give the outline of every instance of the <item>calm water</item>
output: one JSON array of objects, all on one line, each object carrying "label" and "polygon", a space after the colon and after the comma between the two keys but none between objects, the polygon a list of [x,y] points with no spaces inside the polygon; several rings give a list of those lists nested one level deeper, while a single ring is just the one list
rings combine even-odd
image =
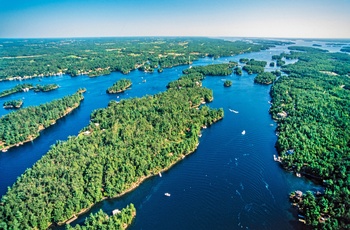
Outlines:
[{"label": "calm water", "polygon": [[[204,86],[214,90],[214,101],[208,105],[214,108],[224,108],[226,116],[223,120],[204,130],[197,151],[190,155],[159,177],[150,178],[133,191],[119,198],[99,203],[72,224],[82,223],[86,216],[101,209],[110,214],[113,209],[121,208],[133,202],[137,210],[137,216],[130,229],[282,229],[297,229],[302,227],[294,218],[295,213],[288,200],[288,192],[297,189],[318,189],[312,183],[302,178],[298,178],[280,168],[273,160],[273,156],[276,152],[274,145],[276,139],[275,130],[276,126],[269,114],[269,86],[254,85],[253,80],[255,76],[244,74],[243,76],[207,77],[203,82]],[[40,137],[32,142],[0,154],[0,194],[5,194],[8,186],[12,185],[18,176],[40,159],[57,140],[65,140],[70,135],[75,135],[89,123],[89,116],[94,109],[106,107],[109,101],[154,94],[165,90],[168,82],[177,79],[186,65],[165,70],[161,73],[146,74],[135,70],[126,76],[118,73],[92,78],[84,76],[74,77],[65,76],[26,80],[25,82],[35,84],[56,83],[61,86],[58,90],[47,93],[21,93],[0,99],[0,103],[10,99],[24,98],[24,106],[37,105],[73,93],[80,87],[86,87],[85,99],[79,108],[65,118],[61,119],[53,126],[42,132]],[[272,55],[286,51],[286,47],[278,47],[270,50],[214,60],[208,58],[197,61],[192,65],[200,65],[232,61],[237,61],[243,57],[269,61]],[[105,90],[117,80],[125,77],[130,78],[133,83],[132,89],[118,96],[105,94]],[[0,91],[16,85],[20,82],[0,82]],[[229,88],[222,87],[225,79],[233,80],[233,86]],[[0,108],[0,116],[10,112]],[[171,193],[171,197],[164,196],[165,192]],[[234,109],[240,113],[233,113],[228,109]],[[246,134],[242,135],[244,129]]]}]

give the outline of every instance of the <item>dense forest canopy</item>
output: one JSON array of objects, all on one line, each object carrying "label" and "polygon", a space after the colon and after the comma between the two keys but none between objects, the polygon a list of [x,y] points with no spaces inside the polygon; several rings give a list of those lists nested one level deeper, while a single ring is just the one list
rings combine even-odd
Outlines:
[{"label": "dense forest canopy", "polygon": [[219,64],[214,64],[203,66],[196,66],[183,70],[184,75],[185,74],[196,73],[200,73],[207,76],[224,76],[231,75],[233,72],[232,68],[236,66],[238,64],[234,62],[229,62],[231,63]]},{"label": "dense forest canopy", "polygon": [[132,84],[131,80],[127,79],[121,79],[119,80],[112,85],[112,86],[107,89],[107,93],[119,93],[124,91],[132,85]]},{"label": "dense forest canopy", "polygon": [[[70,137],[66,142],[59,142],[30,169],[25,172],[1,199],[0,212],[0,229],[10,227],[15,228],[19,227],[27,229],[45,229],[52,223],[63,223],[83,209],[89,208],[93,204],[107,197],[119,196],[134,187],[144,179],[166,169],[196,149],[201,128],[209,125],[223,117],[223,109],[212,109],[206,106],[199,107],[204,101],[209,102],[213,99],[212,91],[201,87],[201,84],[189,84],[183,87],[172,87],[170,83],[167,91],[153,96],[123,100],[119,102],[111,101],[107,108],[96,110],[91,116],[91,122],[77,137]],[[202,77],[197,74],[193,74],[178,80],[198,82]]]},{"label": "dense forest canopy", "polygon": [[24,142],[30,141],[36,138],[40,135],[40,131],[46,128],[55,123],[55,121],[64,116],[74,109],[80,105],[80,102],[83,98],[81,90],[71,96],[67,96],[61,99],[54,100],[54,101],[37,106],[33,106],[18,110],[19,111],[12,112],[0,118],[0,149],[4,150]]},{"label": "dense forest canopy", "polygon": [[14,100],[6,101],[3,103],[3,107],[7,109],[16,108],[20,108],[23,104],[23,100],[19,99],[20,100]]},{"label": "dense forest canopy", "polygon": [[282,164],[285,168],[325,183],[325,194],[316,194],[308,193],[304,194],[299,205],[300,212],[305,215],[307,224],[319,229],[345,229],[350,227],[350,121],[350,92],[348,87],[350,83],[350,56],[343,53],[330,53],[313,47],[290,47],[291,53],[280,55],[288,59],[299,59],[295,64],[286,65],[281,68],[289,76],[282,76],[276,81],[271,90],[272,102],[271,113],[278,122],[278,139],[276,146],[281,156]]},{"label": "dense forest canopy", "polygon": [[194,60],[207,56],[216,58],[222,56],[230,56],[245,52],[255,52],[273,46],[268,44],[255,44],[247,42],[239,41],[232,42],[219,39],[201,38],[138,38],[133,38],[67,39],[61,39],[41,40],[37,39],[19,40],[0,40],[0,80],[9,79],[19,79],[60,74],[67,74],[74,76],[81,74],[86,74],[93,76],[108,74],[112,71],[118,71],[123,73],[127,73],[134,69],[138,69],[148,72],[153,72],[153,69],[158,67],[165,68],[185,64],[189,64]]},{"label": "dense forest canopy", "polygon": [[265,85],[271,84],[276,80],[277,76],[274,74],[270,72],[262,72],[264,73],[260,73],[255,77],[254,82],[256,83],[263,84],[267,84]]},{"label": "dense forest canopy", "polygon": [[110,216],[101,210],[95,214],[90,214],[90,215],[84,222],[84,226],[78,225],[71,227],[69,224],[66,229],[69,230],[94,230],[99,229],[118,230],[122,230],[127,228],[132,222],[132,221],[136,214],[136,210],[133,204],[131,204],[119,211],[121,212]]}]

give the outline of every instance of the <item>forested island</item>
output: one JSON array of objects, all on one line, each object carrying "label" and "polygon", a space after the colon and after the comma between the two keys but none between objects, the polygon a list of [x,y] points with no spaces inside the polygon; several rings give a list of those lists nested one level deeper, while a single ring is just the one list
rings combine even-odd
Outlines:
[{"label": "forested island", "polygon": [[257,74],[262,73],[264,72],[264,68],[267,64],[267,62],[265,61],[260,61],[252,59],[248,60],[249,59],[240,59],[240,62],[244,63],[247,65],[243,66],[243,70],[244,70],[250,74]]},{"label": "forested island", "polygon": [[0,118],[0,148],[3,152],[14,146],[22,144],[26,142],[31,141],[38,137],[40,135],[40,131],[48,127],[56,122],[60,118],[66,115],[79,106],[80,102],[83,98],[82,93],[85,90],[81,89],[76,93],[70,96],[67,96],[61,99],[55,100],[51,102],[43,104],[39,106],[34,106],[22,109],[15,112],[12,112]]},{"label": "forested island", "polygon": [[214,64],[203,66],[197,66],[183,70],[184,75],[185,74],[196,73],[200,73],[207,76],[224,76],[231,75],[233,72],[232,68],[236,66],[238,64],[234,62],[229,62],[231,63],[219,64]]},{"label": "forested island", "polygon": [[124,91],[129,88],[132,84],[131,80],[127,79],[121,79],[119,80],[112,85],[112,86],[107,89],[107,93],[114,94],[112,93],[116,94],[114,93],[120,93]]},{"label": "forested island", "polygon": [[10,89],[0,92],[0,97],[3,97],[11,95],[16,93],[23,92],[28,92],[28,91],[33,89],[36,92],[46,92],[57,89],[59,86],[56,84],[40,85],[38,84],[34,86],[31,84],[19,84],[14,87]]},{"label": "forested island", "polygon": [[[198,107],[204,102],[210,102],[213,98],[212,91],[194,83],[193,86],[175,87],[170,86],[166,92],[152,96],[123,100],[118,103],[112,100],[107,108],[96,110],[91,116],[91,124],[81,131],[81,135],[71,137],[66,141],[57,143],[30,169],[25,172],[1,199],[0,212],[0,228],[13,227],[44,229],[54,223],[62,224],[79,213],[89,208],[95,203],[106,198],[119,196],[136,187],[146,178],[156,174],[161,171],[166,170],[186,155],[192,153],[198,146],[198,136],[202,127],[208,126],[224,117],[223,109],[212,109],[206,106]],[[196,83],[200,78],[194,77],[184,78],[177,80],[183,85],[182,81],[191,80]]]},{"label": "forested island", "polygon": [[42,85],[37,84],[37,85],[33,87],[34,92],[46,92],[54,90],[60,87],[56,84],[52,84]]},{"label": "forested island", "polygon": [[9,100],[11,101],[7,101],[3,103],[3,108],[8,109],[17,108],[15,109],[21,108],[23,104],[23,100]]},{"label": "forested island", "polygon": [[228,87],[232,86],[232,81],[228,80],[226,80],[223,85],[226,87]]},{"label": "forested island", "polygon": [[342,47],[340,50],[340,51],[350,53],[350,46],[344,46],[346,47]]},{"label": "forested island", "polygon": [[27,92],[34,87],[33,86],[32,84],[19,84],[14,87],[10,89],[2,91],[1,93],[0,91],[0,97],[3,97],[20,92]]},{"label": "forested island", "polygon": [[295,64],[282,66],[282,70],[289,75],[281,77],[276,81],[271,90],[272,104],[270,111],[278,123],[278,139],[276,146],[280,154],[280,160],[283,167],[321,183],[325,187],[325,191],[311,192],[305,192],[296,191],[291,194],[291,199],[298,207],[300,214],[305,217],[306,224],[318,229],[349,229],[350,217],[350,140],[350,120],[349,116],[350,106],[350,92],[347,87],[350,83],[350,55],[342,53],[331,53],[317,48],[290,46],[291,54],[281,54],[280,58],[284,57],[288,59],[299,59]]},{"label": "forested island", "polygon": [[47,43],[37,39],[17,40],[14,42],[0,41],[1,48],[0,61],[0,80],[10,80],[66,74],[73,76],[84,74],[92,76],[104,75],[116,71],[126,74],[135,69],[139,69],[143,71],[152,72],[154,68],[162,69],[185,64],[189,64],[194,60],[205,56],[216,58],[223,56],[230,56],[246,52],[255,52],[274,46],[270,44],[257,44],[241,41],[230,42],[219,39],[203,38],[102,38],[98,39],[50,39]]},{"label": "forested island", "polygon": [[262,72],[264,73],[260,73],[255,77],[254,82],[260,84],[265,84],[267,85],[272,84],[276,79],[278,77],[274,74],[270,72]]}]

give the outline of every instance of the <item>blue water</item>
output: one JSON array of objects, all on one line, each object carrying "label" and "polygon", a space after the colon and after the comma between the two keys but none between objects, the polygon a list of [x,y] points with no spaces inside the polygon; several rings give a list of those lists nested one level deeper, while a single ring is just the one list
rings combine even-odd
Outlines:
[{"label": "blue water", "polygon": [[[82,223],[87,215],[101,209],[110,214],[113,209],[121,208],[133,202],[137,210],[137,215],[130,229],[279,229],[297,229],[302,227],[295,219],[295,212],[288,200],[289,192],[296,189],[317,189],[317,186],[303,178],[298,178],[282,169],[273,159],[273,155],[277,154],[274,145],[276,141],[275,129],[276,125],[269,115],[270,86],[257,85],[253,83],[254,76],[244,73],[243,76],[207,77],[202,84],[214,91],[214,100],[209,106],[224,109],[226,115],[223,119],[202,132],[199,149],[174,166],[161,177],[156,176],[145,181],[135,190],[119,198],[104,201],[97,204],[72,224]],[[24,106],[37,105],[73,93],[80,87],[86,87],[85,98],[80,107],[51,127],[43,131],[38,139],[0,154],[0,194],[5,194],[8,186],[12,185],[18,176],[40,159],[57,140],[66,140],[69,135],[75,135],[89,123],[90,114],[94,109],[106,107],[109,101],[155,94],[166,90],[167,83],[178,78],[187,66],[180,66],[169,69],[165,69],[163,73],[148,74],[138,71],[134,71],[127,75],[118,73],[92,78],[85,76],[72,77],[66,76],[31,79],[22,82],[35,84],[56,83],[60,85],[60,89],[46,93],[21,93],[0,99],[0,103],[10,99],[24,98]],[[271,56],[286,51],[286,47],[282,46],[270,50],[214,60],[206,57],[192,64],[201,65],[224,62],[231,60],[237,61],[244,57],[271,62]],[[117,96],[106,94],[105,90],[117,80],[125,77],[132,80],[133,84],[131,89]],[[20,82],[0,82],[0,91],[14,86]],[[230,79],[233,83],[232,87],[223,87],[224,79]],[[8,110],[0,109],[0,115],[8,114]],[[170,197],[163,196],[166,192],[171,193]],[[229,109],[235,110],[240,113],[232,113]],[[241,135],[244,129],[246,135]]]}]

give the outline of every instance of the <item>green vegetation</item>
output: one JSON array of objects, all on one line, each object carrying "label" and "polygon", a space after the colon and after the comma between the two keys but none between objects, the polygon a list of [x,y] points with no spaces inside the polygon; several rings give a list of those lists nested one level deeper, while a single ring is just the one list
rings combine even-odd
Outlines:
[{"label": "green vegetation", "polygon": [[188,74],[181,77],[178,80],[170,82],[167,86],[167,88],[176,88],[180,89],[184,87],[186,88],[197,87],[201,87],[202,85],[201,79],[202,80],[204,79],[204,75],[200,73],[195,72],[195,73]]},{"label": "green vegetation", "polygon": [[84,225],[83,226],[79,225],[74,226],[76,227],[72,227],[68,224],[66,228],[68,230],[94,230],[99,229],[118,230],[122,230],[127,228],[132,222],[136,214],[136,210],[133,204],[131,204],[124,208],[120,211],[120,213],[110,216],[109,216],[101,210],[95,214],[90,214],[90,216],[84,221]]},{"label": "green vegetation", "polygon": [[269,40],[261,39],[252,39],[252,40],[254,43],[266,45],[273,46],[273,47],[277,45],[290,45],[295,44],[294,42],[290,42],[275,40],[271,40],[267,39]]},{"label": "green vegetation", "polygon": [[37,85],[33,87],[33,90],[36,92],[46,92],[54,90],[60,87],[56,84],[48,84],[46,85]]},{"label": "green vegetation", "polygon": [[5,150],[16,145],[26,142],[30,141],[36,138],[40,135],[40,131],[52,125],[55,121],[64,116],[80,105],[80,101],[84,98],[79,92],[69,96],[67,96],[61,99],[55,100],[49,103],[43,104],[39,106],[25,108],[8,114],[0,118],[0,146],[1,150]]},{"label": "green vegetation", "polygon": [[7,109],[16,108],[18,109],[19,108],[23,105],[23,101],[21,100],[9,100],[11,101],[7,101],[3,103],[3,107]]},{"label": "green vegetation", "polygon": [[196,73],[200,73],[207,76],[224,76],[232,74],[233,70],[231,69],[238,64],[234,62],[229,62],[231,63],[221,64],[214,64],[203,66],[197,66],[183,70],[184,75],[185,74]]},{"label": "green vegetation", "polygon": [[345,46],[347,47],[342,47],[340,50],[340,51],[350,53],[350,46]]},{"label": "green vegetation", "polygon": [[264,72],[264,68],[267,64],[267,62],[265,61],[259,61],[252,59],[250,59],[250,60],[246,62],[246,64],[243,68],[243,70],[247,71],[249,75],[250,74],[257,74],[262,73]]},{"label": "green vegetation", "polygon": [[350,84],[350,55],[342,53],[329,53],[323,50],[307,47],[291,47],[291,54],[282,54],[288,59],[298,59],[299,61],[292,65],[283,66],[282,70],[289,76],[282,76],[276,81],[271,90],[271,95],[274,100],[270,111],[274,119],[278,121],[277,131],[279,135],[276,145],[281,157],[283,167],[324,183],[325,193],[318,194],[306,193],[299,202],[299,210],[306,218],[306,223],[314,228],[321,229],[346,229],[350,228],[350,176],[350,119],[349,115],[350,107],[350,92],[347,88]]},{"label": "green vegetation", "polygon": [[[45,229],[54,222],[62,224],[76,214],[107,197],[119,196],[134,188],[146,178],[167,169],[197,148],[201,128],[221,119],[224,113],[222,109],[212,109],[206,106],[199,107],[204,101],[209,102],[213,99],[212,90],[200,87],[183,87],[179,89],[175,83],[175,87],[171,87],[165,92],[152,96],[123,100],[118,103],[112,100],[107,108],[96,110],[91,116],[91,122],[77,137],[71,137],[66,141],[57,143],[30,169],[25,172],[1,199],[0,212],[0,228],[10,227],[14,228],[20,227],[24,229]],[[200,75],[194,73],[190,79],[195,82]],[[182,80],[188,80],[185,76]]]},{"label": "green vegetation", "polygon": [[260,84],[267,84],[265,85],[272,84],[276,79],[276,75],[270,72],[262,72],[264,73],[260,73],[255,77],[254,82]]},{"label": "green vegetation", "polygon": [[275,62],[270,62],[269,66],[272,67],[276,66],[275,65]]},{"label": "green vegetation", "polygon": [[192,61],[205,56],[216,58],[223,56],[230,56],[245,52],[255,52],[272,46],[268,45],[262,45],[239,41],[231,42],[220,39],[202,38],[96,38],[94,39],[55,39],[39,40],[35,39],[19,40],[15,42],[9,42],[6,40],[0,41],[1,48],[0,61],[0,80],[21,79],[54,75],[67,74],[74,76],[85,74],[92,76],[104,75],[114,71],[118,71],[126,74],[135,69],[140,69],[143,71],[152,72],[155,67],[167,68],[179,65],[190,64],[190,59]]},{"label": "green vegetation", "polygon": [[131,80],[127,79],[121,79],[119,80],[112,85],[112,86],[107,89],[107,93],[119,93],[124,91],[132,85],[132,84]]},{"label": "green vegetation", "polygon": [[245,63],[249,62],[249,59],[247,58],[242,58],[238,61],[241,63]]},{"label": "green vegetation", "polygon": [[252,59],[251,59],[246,63],[246,65],[257,66],[264,67],[268,64],[267,63],[266,61],[260,61]]},{"label": "green vegetation", "polygon": [[234,68],[234,73],[237,75],[241,76],[243,73],[242,74],[242,69],[241,68],[237,66],[237,67]]},{"label": "green vegetation", "polygon": [[228,87],[232,86],[232,81],[228,80],[227,79],[224,83],[225,88],[226,87]]},{"label": "green vegetation", "polygon": [[15,88],[10,89],[0,92],[0,97],[3,97],[13,94],[20,92],[26,92],[33,88],[33,85],[31,84],[19,84],[14,87]]},{"label": "green vegetation", "polygon": [[47,92],[58,88],[59,86],[56,84],[41,85],[37,84],[38,85],[34,86],[31,84],[19,84],[14,87],[15,88],[10,89],[0,92],[0,97],[2,97],[9,96],[9,95],[21,92],[27,92],[32,89],[36,92]]}]

